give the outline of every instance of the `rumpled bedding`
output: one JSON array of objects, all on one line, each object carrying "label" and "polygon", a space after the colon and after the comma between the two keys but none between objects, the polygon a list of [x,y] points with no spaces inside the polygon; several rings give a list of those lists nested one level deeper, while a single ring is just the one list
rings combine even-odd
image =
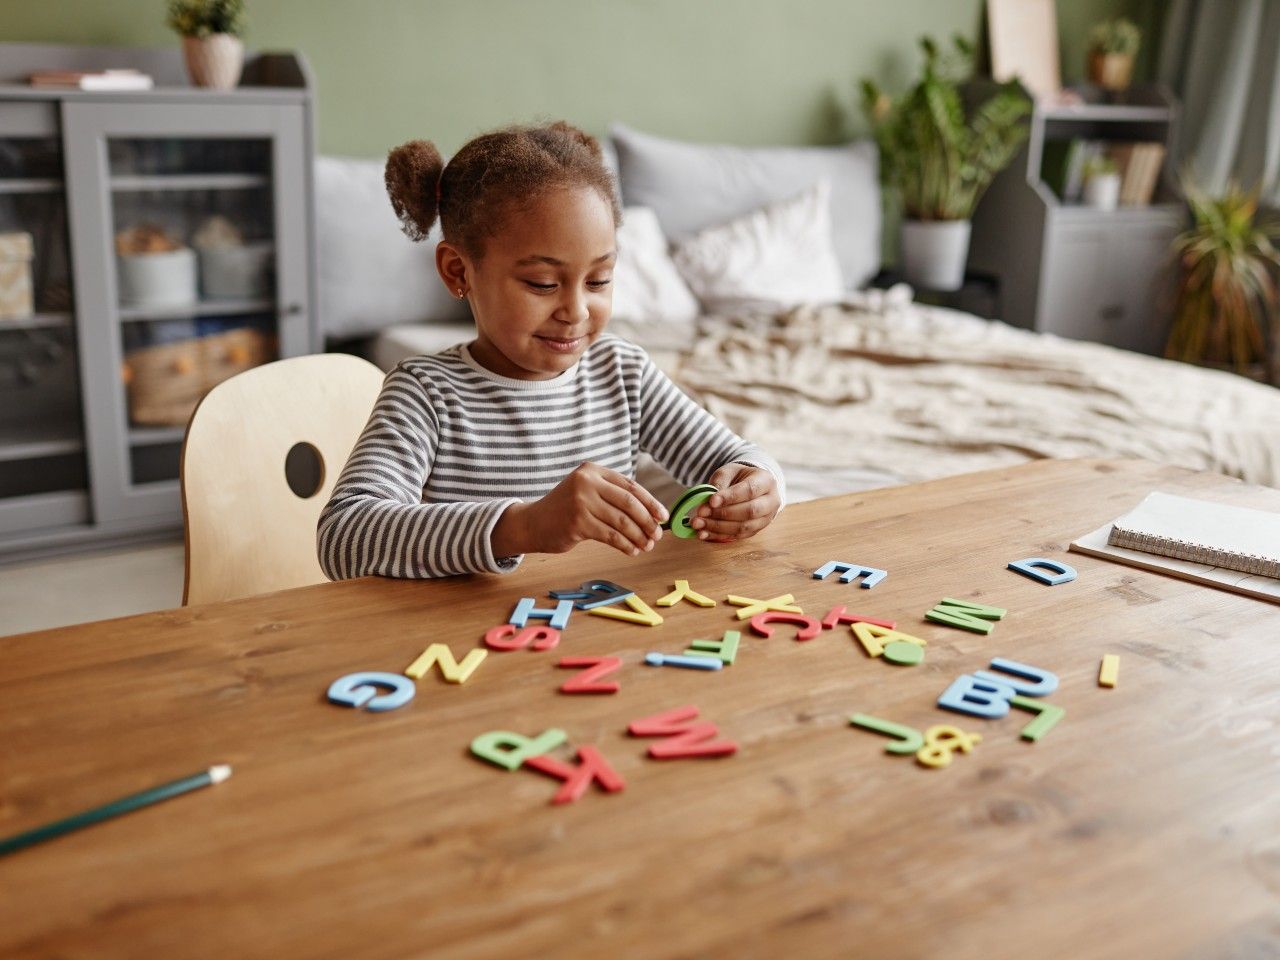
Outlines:
[{"label": "rumpled bedding", "polygon": [[794,500],[1009,465],[1037,458],[1134,457],[1231,475],[1256,484],[1280,486],[1280,390],[1230,374],[1015,328],[960,312],[910,303],[909,293],[872,291],[838,305],[806,306],[772,316],[702,317],[698,339],[671,372],[679,384],[734,430],[760,444],[781,462]]}]

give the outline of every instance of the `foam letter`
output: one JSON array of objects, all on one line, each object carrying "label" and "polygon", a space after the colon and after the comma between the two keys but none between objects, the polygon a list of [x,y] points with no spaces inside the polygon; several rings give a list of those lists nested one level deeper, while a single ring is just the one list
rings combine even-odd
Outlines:
[{"label": "foam letter", "polygon": [[1025,739],[1034,742],[1051,729],[1065,714],[1065,709],[1042,701],[1016,696],[1010,699],[1011,705],[1038,714],[1035,718],[1022,729],[1021,736]]},{"label": "foam letter", "polygon": [[667,739],[649,746],[649,755],[655,758],[671,758],[728,755],[737,752],[737,744],[730,741],[715,741],[718,731],[715,725],[710,723],[695,724],[691,722],[698,716],[698,707],[690,705],[634,721],[629,725],[628,730],[632,735],[642,737],[661,736]]},{"label": "foam letter", "polygon": [[647,626],[656,626],[663,623],[663,618],[651,608],[638,596],[632,594],[623,601],[628,608],[627,610],[618,609],[616,605],[592,608],[587,613]]},{"label": "foam letter", "polygon": [[716,607],[716,601],[691,589],[688,580],[676,579],[675,584],[675,590],[656,600],[656,606],[668,607],[674,605],[682,600],[686,600],[701,607]]},{"label": "foam letter", "polygon": [[826,579],[831,573],[839,571],[841,583],[849,583],[860,577],[864,578],[860,584],[862,588],[870,589],[883,580],[887,575],[887,571],[876,568],[865,567],[841,561],[830,561],[813,572],[813,578],[821,580]]},{"label": "foam letter", "polygon": [[[1024,560],[1009,562],[1008,568],[1044,584],[1051,586],[1057,585],[1075,580],[1077,576],[1075,569],[1063,563],[1043,558],[1029,558]],[[1053,577],[1036,568],[1043,568],[1053,571]]]},{"label": "foam letter", "polygon": [[992,624],[985,621],[1002,619],[1007,612],[1005,609],[957,600],[945,597],[937,606],[925,614],[926,619],[935,622],[958,627],[978,633],[989,634],[992,629]]},{"label": "foam letter", "polygon": [[559,600],[554,610],[538,608],[534,606],[535,602],[534,598],[525,597],[519,601],[516,608],[508,622],[518,627],[525,627],[529,617],[546,618],[549,626],[558,630],[566,629],[574,604],[572,600]]},{"label": "foam letter", "polygon": [[939,698],[938,705],[943,708],[984,718],[999,718],[1008,714],[1010,701],[1018,694],[1014,687],[1000,680],[981,679],[970,675],[963,675],[954,681]]},{"label": "foam letter", "polygon": [[740,640],[739,631],[725,630],[722,640],[694,639],[685,653],[692,656],[701,655],[717,656],[726,666],[734,663]]},{"label": "foam letter", "polygon": [[885,752],[902,755],[915,753],[924,746],[924,737],[920,732],[912,728],[863,714],[850,715],[851,724],[894,738],[897,740],[886,745]]},{"label": "foam letter", "polygon": [[[359,672],[346,675],[335,680],[328,689],[327,696],[330,702],[355,708],[363,706],[370,711],[378,712],[391,710],[403,706],[412,700],[416,692],[415,685],[403,675],[381,672]],[[377,687],[387,687],[391,692],[379,696]]]},{"label": "foam letter", "polygon": [[492,731],[477,736],[470,745],[471,752],[478,757],[510,771],[517,768],[530,757],[546,753],[565,742],[567,735],[562,729],[552,728],[533,738],[506,731]]},{"label": "foam letter", "polygon": [[406,676],[418,680],[438,664],[441,673],[448,682],[457,683],[465,683],[487,656],[487,651],[481,648],[475,648],[469,651],[459,665],[449,647],[441,643],[436,643],[429,646],[405,671]]},{"label": "foam letter", "polygon": [[802,614],[785,612],[771,611],[754,615],[750,621],[751,628],[757,633],[766,638],[770,637],[774,631],[768,624],[776,622],[795,624],[801,627],[795,638],[798,641],[808,640],[818,636],[822,629],[822,624],[817,619]]},{"label": "foam letter", "polygon": [[995,658],[991,664],[991,668],[1022,679],[1011,679],[1006,676],[999,676],[986,671],[975,671],[974,676],[986,680],[995,680],[1013,687],[1019,694],[1035,697],[1047,696],[1057,690],[1059,681],[1055,674],[1003,658]]},{"label": "foam letter", "polygon": [[560,631],[552,627],[527,627],[519,629],[510,624],[504,624],[490,629],[485,635],[484,640],[485,645],[493,649],[506,651],[522,649],[532,644],[532,649],[540,651],[555,647],[560,639]]},{"label": "foam letter", "polygon": [[577,658],[561,658],[557,667],[565,668],[584,667],[588,668],[567,680],[559,689],[565,693],[595,693],[610,694],[618,692],[620,686],[617,682],[603,683],[599,682],[603,677],[620,669],[622,665],[621,657],[581,657]]},{"label": "foam letter", "polygon": [[735,613],[739,620],[748,619],[766,611],[772,611],[798,613],[804,612],[799,606],[793,605],[793,597],[790,593],[767,600],[759,600],[731,595],[726,598],[728,603],[742,607]]},{"label": "foam letter", "polygon": [[825,629],[833,629],[840,624],[850,624],[862,622],[871,624],[888,629],[895,629],[896,621],[883,620],[856,614],[848,614],[844,605],[834,607],[827,613],[822,622]]},{"label": "foam letter", "polygon": [[525,766],[560,779],[565,782],[550,802],[557,804],[577,801],[594,779],[606,792],[615,792],[624,789],[625,783],[594,746],[586,745],[578,748],[577,755],[580,762],[576,766],[559,761],[546,754],[530,757],[525,762]]},{"label": "foam letter", "polygon": [[548,592],[551,597],[558,600],[573,600],[576,608],[580,610],[586,610],[619,602],[632,595],[633,591],[607,580],[592,580],[584,583],[576,590],[555,590]]}]

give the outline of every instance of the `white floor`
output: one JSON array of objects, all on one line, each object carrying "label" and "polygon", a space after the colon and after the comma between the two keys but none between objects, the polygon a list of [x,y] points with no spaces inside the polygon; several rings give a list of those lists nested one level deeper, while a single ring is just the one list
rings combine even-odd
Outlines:
[{"label": "white floor", "polygon": [[25,564],[0,566],[0,637],[38,630],[181,606],[184,576],[184,552],[181,540],[125,549],[38,561]]}]

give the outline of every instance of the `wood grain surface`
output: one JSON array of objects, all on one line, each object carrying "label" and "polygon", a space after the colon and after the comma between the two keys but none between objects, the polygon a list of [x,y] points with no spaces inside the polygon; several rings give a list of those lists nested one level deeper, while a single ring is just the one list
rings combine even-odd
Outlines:
[{"label": "wood grain surface", "polygon": [[[0,639],[0,836],[223,762],[235,766],[230,781],[0,859],[0,957],[266,957],[975,958],[1253,958],[1280,954],[1280,607],[1066,551],[1068,541],[1129,509],[1152,489],[1280,510],[1280,492],[1138,461],[1050,461],[790,506],[764,534],[741,544],[713,546],[669,538],[635,561],[592,544],[557,557],[529,557],[515,574],[422,582],[364,579]],[[426,675],[408,707],[380,715],[327,704],[324,692],[335,677],[361,670],[403,671],[430,642],[445,641],[460,658],[525,595],[536,596],[600,576],[632,586],[650,604],[680,578],[721,603],[708,610],[681,603],[654,629],[575,613],[557,650],[492,653],[464,686]],[[802,644],[785,625],[769,640],[744,634],[737,662],[718,673],[642,666],[646,651],[675,652],[736,625],[728,593],[764,598],[787,592],[818,617],[839,603],[928,639],[925,663],[901,668],[865,656],[845,626]],[[955,676],[987,667],[999,655],[1057,672],[1065,718],[1037,744],[1018,738],[1029,713],[983,721],[938,709],[936,699]],[[473,737],[498,728],[533,735],[553,726],[568,731],[566,747],[595,744],[627,783],[624,791],[551,806],[559,781],[529,769],[507,772],[468,755]],[[689,703],[741,747],[731,758],[652,760],[628,722]],[[884,753],[885,738],[848,725],[856,711],[921,728],[948,722],[983,734],[974,752],[939,770]],[[622,656],[618,695],[564,696],[559,656]],[[989,637],[924,622],[923,613],[945,595],[1008,608]],[[1079,569],[1076,582],[1048,588],[1004,568],[1029,555],[1061,559]],[[831,558],[886,568],[890,576],[871,591],[810,575]],[[1121,655],[1118,687],[1096,685],[1102,654]]]}]

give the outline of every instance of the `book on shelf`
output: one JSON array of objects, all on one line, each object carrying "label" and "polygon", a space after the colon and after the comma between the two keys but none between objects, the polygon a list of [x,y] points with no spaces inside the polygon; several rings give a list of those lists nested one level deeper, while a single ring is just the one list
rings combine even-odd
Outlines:
[{"label": "book on shelf", "polygon": [[76,89],[88,91],[143,90],[151,89],[154,84],[151,76],[133,68],[114,68],[97,71],[51,70],[33,72],[29,77],[30,86],[39,88]]},{"label": "book on shelf", "polygon": [[1076,204],[1082,201],[1084,172],[1091,160],[1103,152],[1104,145],[1102,141],[1079,138],[1074,138],[1067,142],[1059,196],[1064,203]]},{"label": "book on shelf", "polygon": [[1151,204],[1165,152],[1164,146],[1157,142],[1132,142],[1113,145],[1108,152],[1117,165],[1121,175],[1120,204],[1128,206],[1143,206]]},{"label": "book on shelf", "polygon": [[1072,543],[1071,549],[1280,603],[1280,513],[1258,510],[1154,492],[1128,513]]}]

